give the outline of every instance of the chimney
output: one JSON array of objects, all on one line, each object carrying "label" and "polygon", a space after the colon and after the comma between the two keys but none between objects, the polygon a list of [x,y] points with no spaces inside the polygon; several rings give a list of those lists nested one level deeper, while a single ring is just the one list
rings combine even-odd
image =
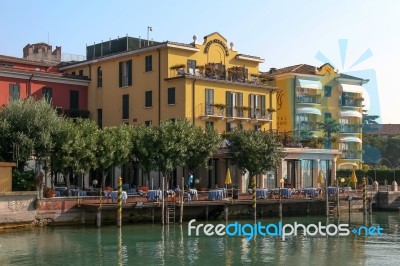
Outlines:
[{"label": "chimney", "polygon": [[278,70],[275,68],[270,68],[269,73],[272,74],[276,72]]}]

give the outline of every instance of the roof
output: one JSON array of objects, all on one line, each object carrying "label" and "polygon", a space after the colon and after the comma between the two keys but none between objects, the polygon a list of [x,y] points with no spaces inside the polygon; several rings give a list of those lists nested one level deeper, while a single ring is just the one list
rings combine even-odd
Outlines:
[{"label": "roof", "polygon": [[311,74],[315,75],[316,73],[316,67],[314,66],[309,65],[305,64],[297,64],[299,65],[295,65],[282,68],[274,70],[269,72],[270,74],[275,75],[287,73],[292,73],[307,74]]},{"label": "roof", "polygon": [[372,129],[371,127],[371,130],[364,130],[363,133],[366,134],[386,135],[391,136],[400,135],[400,124],[377,124],[379,125],[374,125]]},{"label": "roof", "polygon": [[37,66],[42,66],[47,67],[56,65],[59,63],[49,62],[43,62],[35,61],[27,59],[20,58],[9,56],[4,55],[0,55],[0,62],[14,63],[21,64],[25,64]]},{"label": "roof", "polygon": [[349,75],[341,73],[340,74],[340,78],[349,79],[353,79],[363,81],[364,79]]}]

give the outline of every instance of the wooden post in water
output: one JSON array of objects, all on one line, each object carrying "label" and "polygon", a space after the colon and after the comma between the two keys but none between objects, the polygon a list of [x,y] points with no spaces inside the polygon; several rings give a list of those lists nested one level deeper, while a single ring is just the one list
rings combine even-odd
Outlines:
[{"label": "wooden post in water", "polygon": [[164,213],[165,209],[165,196],[164,198],[165,192],[164,194],[165,188],[165,177],[162,177],[162,202],[161,219],[162,225],[164,225],[165,215]]},{"label": "wooden post in water", "polygon": [[339,219],[340,215],[340,202],[339,187],[339,181],[337,177],[336,180],[336,189],[337,205],[337,210],[336,215]]},{"label": "wooden post in water", "polygon": [[182,224],[183,218],[183,211],[184,195],[185,192],[184,187],[184,177],[182,177],[182,187],[181,192],[182,190],[181,195],[181,201],[180,216],[180,224]]},{"label": "wooden post in water", "polygon": [[225,220],[227,224],[228,221],[228,204],[226,203],[224,207]]},{"label": "wooden post in water", "polygon": [[256,201],[256,177],[254,174],[252,177],[252,206],[254,213],[254,220],[255,222],[257,218]]},{"label": "wooden post in water", "polygon": [[96,225],[97,227],[101,227],[101,216],[102,200],[102,196],[103,192],[101,187],[100,190],[100,201],[99,206],[97,211],[96,220]]},{"label": "wooden post in water", "polygon": [[121,227],[122,223],[122,179],[123,178],[119,177],[118,182],[118,197],[117,218],[117,227]]},{"label": "wooden post in water", "polygon": [[364,177],[362,178],[363,186],[363,213],[365,217],[367,214],[367,201],[366,186],[366,178]]}]

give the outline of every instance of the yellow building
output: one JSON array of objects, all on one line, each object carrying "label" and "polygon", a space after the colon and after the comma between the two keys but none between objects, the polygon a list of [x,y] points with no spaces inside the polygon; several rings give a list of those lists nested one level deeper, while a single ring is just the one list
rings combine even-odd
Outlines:
[{"label": "yellow building", "polygon": [[334,135],[332,147],[326,144],[322,144],[321,148],[327,148],[338,149],[341,154],[337,162],[337,169],[344,168],[360,167],[362,160],[362,115],[363,89],[362,85],[369,81],[363,79],[339,73],[329,64],[325,64],[320,67],[315,67],[310,65],[303,64],[277,69],[270,69],[269,73],[265,73],[265,75],[275,79],[275,86],[281,89],[277,94],[277,129],[281,132],[286,132],[290,133],[295,137],[302,137],[307,134],[316,137],[323,137],[324,133],[318,128],[317,123],[323,121],[328,118],[332,118],[339,122],[339,133]]},{"label": "yellow building", "polygon": [[129,37],[122,38],[117,41],[124,44],[125,51],[107,54],[102,52],[114,45],[115,41],[106,42],[88,47],[88,60],[63,67],[63,71],[73,75],[77,73],[88,76],[92,80],[89,86],[88,107],[92,117],[102,126],[116,125],[122,123],[137,125],[144,123],[152,123],[157,124],[163,120],[185,118],[200,126],[210,125],[220,132],[225,132],[237,127],[241,127],[245,129],[258,128],[265,130],[275,129],[274,122],[275,97],[276,88],[262,84],[258,82],[259,64],[265,61],[258,57],[240,54],[235,49],[233,43],[228,44],[226,39],[218,33],[213,33],[204,37],[203,43],[198,43],[195,35],[193,43],[187,44],[168,42],[156,43]]},{"label": "yellow building", "polygon": [[[221,133],[230,131],[235,128],[266,130],[276,130],[276,88],[262,83],[258,78],[259,66],[264,60],[258,57],[241,54],[235,49],[233,42],[228,43],[226,39],[218,33],[213,33],[204,37],[203,43],[197,42],[197,37],[193,35],[193,42],[188,44],[172,42],[155,42],[128,37],[112,40],[87,47],[87,60],[62,67],[63,72],[88,76],[91,80],[88,90],[88,107],[91,119],[96,120],[100,126],[110,126],[124,123],[133,125],[146,124],[159,124],[162,120],[184,118],[199,126],[211,126]],[[224,178],[228,164],[224,158],[214,158],[210,163],[213,167],[209,173],[205,173],[208,186],[216,184],[223,186]],[[234,176],[241,177],[241,172],[237,169],[232,169]]]}]

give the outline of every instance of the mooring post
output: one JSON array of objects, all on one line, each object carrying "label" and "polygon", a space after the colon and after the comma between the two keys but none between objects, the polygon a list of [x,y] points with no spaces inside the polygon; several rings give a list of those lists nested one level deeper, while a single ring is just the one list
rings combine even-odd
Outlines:
[{"label": "mooring post", "polygon": [[336,179],[336,189],[337,205],[337,210],[336,215],[339,219],[340,215],[340,202],[339,187],[339,181],[340,180]]},{"label": "mooring post", "polygon": [[182,192],[181,197],[181,201],[180,216],[180,224],[182,224],[183,218],[183,211],[184,195],[185,192],[184,187],[184,177],[182,177],[182,187],[181,192],[182,190],[181,194]]},{"label": "mooring post", "polygon": [[96,220],[96,225],[97,227],[101,227],[101,216],[102,200],[102,196],[103,192],[101,187],[100,190],[100,201],[99,206],[97,211]]},{"label": "mooring post", "polygon": [[164,210],[165,212],[165,201],[164,197],[165,193],[165,177],[162,177],[162,202],[161,219],[162,225],[164,225],[165,215]]},{"label": "mooring post", "polygon": [[208,205],[206,205],[206,212],[205,213],[206,219],[208,222],[208,213],[209,209],[208,211]]},{"label": "mooring post", "polygon": [[367,201],[366,186],[366,177],[364,177],[362,178],[363,186],[363,213],[365,217],[367,214]]},{"label": "mooring post", "polygon": [[123,178],[119,177],[118,182],[118,199],[117,216],[117,227],[121,227],[122,223],[122,179]]},{"label": "mooring post", "polygon": [[225,204],[224,208],[225,218],[226,224],[228,221],[228,204]]},{"label": "mooring post", "polygon": [[254,174],[252,177],[252,206],[254,213],[254,221],[255,223],[257,218],[256,201],[256,177]]}]

